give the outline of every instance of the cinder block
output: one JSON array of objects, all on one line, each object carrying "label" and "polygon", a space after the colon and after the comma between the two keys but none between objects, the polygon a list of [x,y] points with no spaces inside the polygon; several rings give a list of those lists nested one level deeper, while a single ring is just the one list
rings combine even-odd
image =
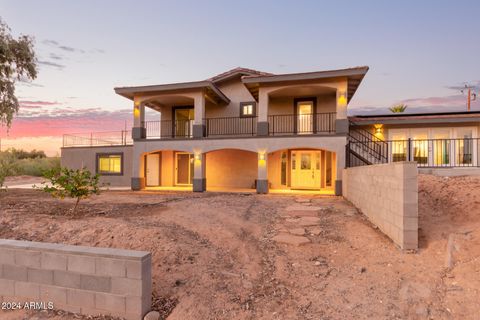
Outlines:
[{"label": "cinder block", "polygon": [[125,278],[112,278],[111,281],[112,281],[112,285],[111,292],[115,294],[125,295],[128,296],[135,296],[140,297],[142,294],[142,282],[141,280]]},{"label": "cinder block", "polygon": [[403,206],[403,215],[406,217],[418,217],[418,203],[404,203]]},{"label": "cinder block", "polygon": [[81,289],[99,292],[110,292],[111,290],[111,278],[109,277],[96,276],[86,275],[82,275],[80,276],[81,280]]},{"label": "cinder block", "polygon": [[403,248],[406,249],[417,249],[418,247],[418,231],[403,231]]},{"label": "cinder block", "polygon": [[67,255],[63,254],[59,254],[47,252],[43,252],[41,256],[41,268],[43,269],[54,270],[67,270]]},{"label": "cinder block", "polygon": [[405,217],[403,223],[403,230],[406,231],[417,231],[418,233],[418,218],[414,217]]},{"label": "cinder block", "polygon": [[73,306],[78,306],[82,308],[94,308],[95,306],[95,294],[96,293],[87,291],[75,289],[67,289],[67,304]]},{"label": "cinder block", "polygon": [[53,284],[57,286],[65,287],[70,288],[78,288],[78,290],[81,286],[81,281],[80,274],[77,274],[72,272],[56,270],[54,272]]},{"label": "cinder block", "polygon": [[68,261],[67,270],[70,271],[78,272],[84,274],[95,274],[95,259],[96,258],[83,255],[68,255]]},{"label": "cinder block", "polygon": [[55,305],[54,303],[54,308],[57,309],[62,310],[73,313],[81,313],[81,308],[78,306],[74,306],[66,304],[56,303]]},{"label": "cinder block", "polygon": [[0,264],[6,264],[13,265],[15,264],[14,255],[14,250],[4,248],[0,248]]},{"label": "cinder block", "polygon": [[13,280],[4,279],[0,279],[0,295],[5,296],[14,296],[15,292],[14,289],[14,285],[15,281]]},{"label": "cinder block", "polygon": [[40,285],[35,283],[16,281],[15,284],[15,296],[28,298],[40,300]]},{"label": "cinder block", "polygon": [[37,251],[25,250],[18,249],[20,250],[15,250],[15,263],[16,265],[29,267],[36,268],[40,268],[41,266],[41,252]]},{"label": "cinder block", "polygon": [[96,258],[96,275],[102,276],[117,277],[126,277],[126,264],[125,260],[105,258]]},{"label": "cinder block", "polygon": [[23,266],[7,265],[3,265],[3,278],[12,280],[21,281],[27,281],[27,268]]},{"label": "cinder block", "polygon": [[27,278],[29,282],[44,284],[53,284],[53,271],[49,270],[44,270],[31,268],[27,268]]},{"label": "cinder block", "polygon": [[126,271],[127,271],[126,275],[128,278],[137,279],[141,279],[142,277],[142,262],[137,260],[133,261],[134,260],[128,260],[130,261],[126,261]]},{"label": "cinder block", "polygon": [[97,309],[105,310],[107,311],[119,313],[125,313],[126,309],[126,298],[123,296],[101,293],[95,293],[95,305]]},{"label": "cinder block", "polygon": [[52,301],[56,309],[58,303],[59,304],[65,305],[67,302],[67,290],[68,289],[54,286],[41,285],[40,288],[40,299],[43,301]]},{"label": "cinder block", "polygon": [[143,301],[141,297],[126,297],[126,313],[133,314],[142,315],[144,307],[144,305]]}]

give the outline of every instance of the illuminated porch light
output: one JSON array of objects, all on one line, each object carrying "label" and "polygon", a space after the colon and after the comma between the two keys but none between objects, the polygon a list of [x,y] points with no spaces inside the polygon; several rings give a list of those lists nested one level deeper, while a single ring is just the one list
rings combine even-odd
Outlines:
[{"label": "illuminated porch light", "polygon": [[199,153],[195,153],[194,157],[196,161],[200,161],[201,159],[201,154]]},{"label": "illuminated porch light", "polygon": [[346,93],[344,91],[340,91],[338,94],[338,100],[337,98],[338,105],[345,105],[347,104]]},{"label": "illuminated porch light", "polygon": [[259,155],[259,159],[260,161],[264,161],[265,159],[265,152],[260,152]]}]

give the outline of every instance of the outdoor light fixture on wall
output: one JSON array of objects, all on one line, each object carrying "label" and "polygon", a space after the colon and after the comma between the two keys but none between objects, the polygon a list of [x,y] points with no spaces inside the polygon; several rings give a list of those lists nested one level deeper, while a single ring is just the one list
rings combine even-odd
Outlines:
[{"label": "outdoor light fixture on wall", "polygon": [[265,153],[264,152],[260,152],[259,155],[259,160],[264,161],[265,159]]},{"label": "outdoor light fixture on wall", "polygon": [[339,91],[338,94],[338,100],[337,98],[338,105],[346,105],[347,103],[346,94],[347,93],[343,91]]},{"label": "outdoor light fixture on wall", "polygon": [[201,156],[200,153],[195,153],[194,158],[196,159],[194,160],[200,161],[201,160]]}]

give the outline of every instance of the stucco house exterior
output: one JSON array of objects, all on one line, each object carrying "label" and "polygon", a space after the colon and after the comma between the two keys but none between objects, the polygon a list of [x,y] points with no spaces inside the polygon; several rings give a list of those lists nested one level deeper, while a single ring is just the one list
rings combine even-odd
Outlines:
[{"label": "stucco house exterior", "polygon": [[[342,189],[342,171],[345,167],[408,160],[417,161],[421,168],[438,168],[477,167],[479,163],[478,150],[479,113],[425,114],[421,115],[347,116],[348,105],[368,70],[367,66],[346,69],[277,75],[245,68],[237,68],[201,81],[145,86],[115,88],[116,93],[132,101],[133,126],[131,131],[93,133],[86,135],[65,135],[62,151],[62,165],[74,168],[85,167],[102,175],[102,180],[113,186],[130,186],[134,190],[186,189],[195,191],[245,189],[255,190],[259,193],[310,190],[325,194],[341,195]],[[146,107],[159,114],[152,120],[145,117]]]}]

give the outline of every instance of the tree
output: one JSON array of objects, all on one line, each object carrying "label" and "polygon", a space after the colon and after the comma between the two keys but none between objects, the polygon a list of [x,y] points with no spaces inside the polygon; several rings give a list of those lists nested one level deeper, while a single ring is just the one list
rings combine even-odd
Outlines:
[{"label": "tree", "polygon": [[37,69],[36,56],[33,47],[33,37],[25,35],[21,35],[15,40],[10,33],[11,31],[7,25],[0,19],[0,125],[5,125],[10,128],[13,117],[19,111],[19,102],[15,95],[15,85],[16,81],[29,81],[35,79],[37,75]]},{"label": "tree", "polygon": [[75,215],[80,200],[87,198],[94,194],[100,194],[99,179],[99,174],[92,175],[90,171],[85,168],[77,169],[59,168],[61,169],[54,169],[47,171],[44,175],[48,181],[44,183],[43,191],[50,193],[53,197],[63,199],[66,197],[77,199],[71,215]]},{"label": "tree", "polygon": [[389,108],[389,110],[393,113],[402,113],[406,110],[407,106],[406,104],[398,104],[394,106]]},{"label": "tree", "polygon": [[16,172],[17,168],[16,164],[16,160],[15,156],[10,153],[6,152],[2,152],[1,154],[0,152],[0,191],[3,187],[3,185],[6,177],[12,175]]}]

